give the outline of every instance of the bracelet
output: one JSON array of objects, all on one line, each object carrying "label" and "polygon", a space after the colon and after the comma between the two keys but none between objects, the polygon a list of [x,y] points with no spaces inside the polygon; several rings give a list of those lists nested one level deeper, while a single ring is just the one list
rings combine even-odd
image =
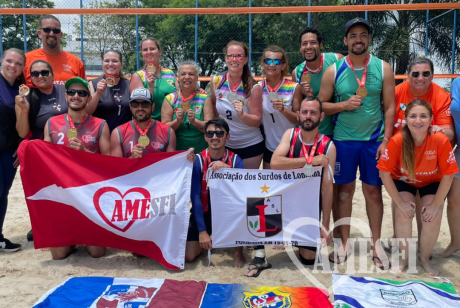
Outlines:
[{"label": "bracelet", "polygon": [[23,109],[22,108],[21,113],[25,114],[29,112],[29,109]]},{"label": "bracelet", "polygon": [[389,139],[385,137],[383,139],[389,142]]}]

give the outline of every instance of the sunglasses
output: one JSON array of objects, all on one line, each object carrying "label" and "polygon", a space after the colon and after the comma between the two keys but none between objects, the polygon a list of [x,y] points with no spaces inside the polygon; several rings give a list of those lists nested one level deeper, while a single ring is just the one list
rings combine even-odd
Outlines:
[{"label": "sunglasses", "polygon": [[223,131],[206,131],[205,133],[207,138],[213,138],[214,134],[215,134],[217,138],[221,138],[224,137],[225,132]]},{"label": "sunglasses", "polygon": [[151,102],[145,101],[139,102],[135,101],[131,101],[133,102],[130,102],[130,105],[134,108],[138,108],[140,104],[142,107],[143,108],[149,108],[152,104]]},{"label": "sunglasses", "polygon": [[265,64],[269,65],[273,65],[272,64],[276,66],[280,65],[283,62],[282,59],[266,58],[263,60]]},{"label": "sunglasses", "polygon": [[425,78],[430,76],[431,74],[431,72],[429,71],[424,71],[422,72],[412,72],[411,75],[413,78],[418,78],[420,75],[421,73],[424,78],[425,76]]},{"label": "sunglasses", "polygon": [[241,60],[247,56],[240,54],[227,54],[225,55],[228,60]]},{"label": "sunglasses", "polygon": [[118,52],[120,53],[120,50],[118,48],[114,47],[106,47],[108,48],[104,48],[103,51],[104,54],[111,51]]},{"label": "sunglasses", "polygon": [[56,35],[61,33],[61,29],[44,28],[41,28],[43,31],[44,32],[47,34],[48,34],[52,31],[55,35],[56,33]]},{"label": "sunglasses", "polygon": [[72,97],[76,94],[78,94],[79,97],[86,97],[90,94],[86,91],[82,90],[78,90],[70,89],[71,90],[67,90],[66,92],[68,96],[72,96]]},{"label": "sunglasses", "polygon": [[48,77],[50,74],[50,70],[44,70],[40,71],[31,71],[30,74],[32,78],[37,78],[41,75],[43,77]]}]

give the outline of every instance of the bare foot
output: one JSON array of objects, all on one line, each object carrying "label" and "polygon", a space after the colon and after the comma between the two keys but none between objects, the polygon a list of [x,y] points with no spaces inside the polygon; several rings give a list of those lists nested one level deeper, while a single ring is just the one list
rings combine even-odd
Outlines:
[{"label": "bare foot", "polygon": [[438,270],[432,266],[428,260],[424,261],[420,260],[420,264],[426,271],[430,276],[438,276],[439,274],[439,270]]},{"label": "bare foot", "polygon": [[404,259],[400,258],[399,259],[399,266],[397,267],[393,266],[390,270],[391,273],[398,274],[403,273],[405,269],[407,266],[408,261]]},{"label": "bare foot", "polygon": [[452,243],[449,243],[449,244],[445,250],[440,254],[438,255],[442,258],[447,258],[451,256],[454,253],[460,250],[460,245],[452,245]]},{"label": "bare foot", "polygon": [[246,262],[245,261],[244,255],[243,252],[243,247],[237,247],[235,248],[234,259],[234,268],[236,269],[243,268]]},{"label": "bare foot", "polygon": [[285,246],[283,245],[275,245],[274,247],[273,245],[273,250],[285,250]]}]

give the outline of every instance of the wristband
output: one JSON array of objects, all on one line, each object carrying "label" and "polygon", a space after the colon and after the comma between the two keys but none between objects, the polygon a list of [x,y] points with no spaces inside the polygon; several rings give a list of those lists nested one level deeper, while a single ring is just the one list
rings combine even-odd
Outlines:
[{"label": "wristband", "polygon": [[29,109],[21,109],[21,113],[25,114],[29,112]]},{"label": "wristband", "polygon": [[383,139],[389,142],[389,139],[385,137]]}]

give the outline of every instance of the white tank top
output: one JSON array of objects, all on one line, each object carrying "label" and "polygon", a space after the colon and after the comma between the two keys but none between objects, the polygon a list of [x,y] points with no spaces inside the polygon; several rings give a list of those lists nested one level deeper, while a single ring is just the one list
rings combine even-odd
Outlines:
[{"label": "white tank top", "polygon": [[[269,99],[269,91],[266,85],[266,81],[264,80],[258,83],[262,87],[263,107],[262,119],[265,133],[265,147],[270,151],[274,152],[278,146],[285,131],[297,126],[291,122],[282,114],[277,110],[274,109],[272,103]],[[292,102],[294,97],[295,89],[300,84],[284,79],[277,91],[278,98],[283,99],[284,103],[284,108],[288,109],[292,111]]]},{"label": "white tank top", "polygon": [[[216,97],[216,108],[219,115],[222,118],[228,123],[230,130],[230,138],[225,145],[233,149],[240,149],[257,144],[263,141],[263,138],[259,127],[252,127],[245,124],[238,116],[232,104],[227,97],[232,91],[230,89],[228,83],[228,74],[213,76],[214,90]],[[249,99],[246,100],[242,81],[240,83],[236,91],[237,99],[244,101],[243,111],[249,114],[248,103]],[[251,94],[254,88],[260,86],[256,83],[251,91]]]}]

